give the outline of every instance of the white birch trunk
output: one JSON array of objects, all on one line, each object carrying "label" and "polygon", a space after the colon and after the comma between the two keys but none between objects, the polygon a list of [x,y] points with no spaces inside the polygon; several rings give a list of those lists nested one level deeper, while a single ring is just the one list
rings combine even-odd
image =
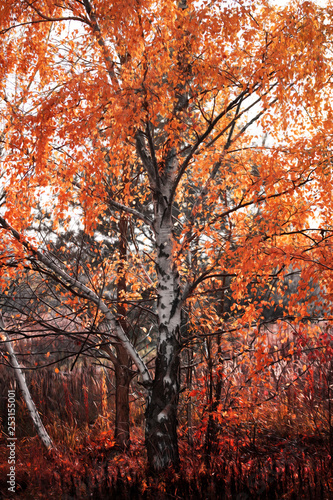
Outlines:
[{"label": "white birch trunk", "polygon": [[6,343],[11,362],[14,369],[14,374],[17,381],[22,392],[22,395],[29,412],[32,419],[38,435],[45,447],[49,450],[54,449],[55,447],[41,420],[40,416],[32,399],[28,386],[27,386],[24,374],[18,361],[11,342],[5,329],[5,328],[1,315],[0,317],[0,328],[6,339]]},{"label": "white birch trunk", "polygon": [[158,301],[157,306],[159,337],[158,341],[154,379],[146,413],[146,444],[149,464],[155,473],[164,470],[170,466],[179,467],[179,456],[177,434],[177,413],[180,384],[180,329],[181,313],[180,302],[181,298],[179,276],[173,253],[174,240],[170,198],[172,186],[176,171],[176,160],[165,167],[166,173],[159,187],[159,191],[155,200],[155,215],[154,226],[156,237],[156,269],[158,280]]}]

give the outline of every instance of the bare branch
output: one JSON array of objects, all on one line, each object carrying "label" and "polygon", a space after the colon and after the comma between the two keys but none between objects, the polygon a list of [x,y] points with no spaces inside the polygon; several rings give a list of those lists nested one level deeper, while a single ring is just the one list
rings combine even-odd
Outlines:
[{"label": "bare branch", "polygon": [[12,235],[17,241],[21,243],[23,247],[39,261],[43,263],[46,267],[59,276],[67,283],[78,290],[88,299],[95,303],[104,315],[109,328],[118,339],[137,367],[143,379],[144,383],[149,384],[151,380],[149,372],[145,364],[128,338],[119,322],[115,318],[103,300],[92,290],[77,279],[71,276],[61,268],[44,253],[43,253],[37,249],[7,222],[4,218],[0,216],[0,225]]}]

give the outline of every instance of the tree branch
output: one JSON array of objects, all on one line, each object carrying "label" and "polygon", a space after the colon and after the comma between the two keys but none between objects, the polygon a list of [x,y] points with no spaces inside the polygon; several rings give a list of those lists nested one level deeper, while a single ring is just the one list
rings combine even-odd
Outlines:
[{"label": "tree branch", "polygon": [[92,290],[78,280],[71,276],[43,253],[37,249],[16,230],[2,217],[0,215],[0,225],[12,235],[28,252],[33,254],[35,258],[73,287],[79,290],[86,298],[96,304],[105,317],[107,323],[110,330],[119,340],[122,345],[137,367],[145,384],[150,385],[151,379],[148,369],[138,353],[128,338],[121,326],[102,299]]},{"label": "tree branch", "polygon": [[120,86],[114,70],[115,66],[115,62],[112,59],[101,32],[96,16],[92,7],[89,0],[83,0],[83,4],[88,15],[90,20],[89,24],[98,43],[102,50],[103,55],[109,77],[116,90],[120,90]]},{"label": "tree branch", "polygon": [[109,198],[108,200],[111,205],[116,208],[124,212],[132,215],[137,218],[141,220],[151,228],[154,233],[154,228],[153,223],[149,218],[145,216],[140,212],[134,209],[120,203]]}]

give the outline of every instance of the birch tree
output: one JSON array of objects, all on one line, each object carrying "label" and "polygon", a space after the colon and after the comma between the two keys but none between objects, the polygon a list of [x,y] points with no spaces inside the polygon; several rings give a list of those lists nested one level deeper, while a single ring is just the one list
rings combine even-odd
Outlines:
[{"label": "birch tree", "polygon": [[[181,312],[203,287],[214,287],[214,280],[229,276],[236,304],[254,278],[265,283],[274,269],[281,278],[291,262],[301,265],[305,277],[317,273],[329,291],[331,287],[331,162],[330,143],[332,135],[331,84],[332,67],[330,50],[332,33],[331,7],[319,7],[310,2],[297,2],[279,9],[266,2],[129,1],[48,0],[5,2],[0,6],[2,119],[4,123],[6,202],[0,218],[3,239],[22,265],[27,261],[46,273],[62,287],[95,304],[107,329],[135,365],[147,392],[146,443],[149,464],[154,472],[178,465],[177,410],[180,388]],[[51,214],[50,223],[54,232],[66,229],[74,218],[73,207],[87,234],[93,234],[98,219],[128,220],[133,228],[131,239],[132,265],[127,277],[131,281],[123,297],[127,304],[141,301],[148,283],[154,288],[157,332],[155,369],[149,370],[128,336],[118,312],[101,292],[98,274],[94,283],[88,285],[67,264],[58,262],[38,238],[27,238],[26,228],[34,222],[36,202],[42,198]],[[250,303],[229,328],[254,324],[260,317],[260,309]],[[122,259],[110,254],[105,256],[110,274],[116,274]],[[262,130],[271,137],[271,146],[256,146],[255,136]],[[296,296],[290,303],[288,314],[303,317]],[[252,214],[260,205],[262,218],[256,227]],[[230,234],[238,241],[236,246],[231,245]],[[231,186],[232,196],[224,195]]]},{"label": "birch tree", "polygon": [[49,451],[55,448],[52,440],[45,428],[34,402],[31,397],[22,368],[18,362],[12,343],[8,335],[1,315],[0,316],[0,329],[5,339],[6,347],[7,347],[11,365],[14,371],[14,375],[22,394],[23,399],[27,407],[34,424],[37,433],[43,444]]}]

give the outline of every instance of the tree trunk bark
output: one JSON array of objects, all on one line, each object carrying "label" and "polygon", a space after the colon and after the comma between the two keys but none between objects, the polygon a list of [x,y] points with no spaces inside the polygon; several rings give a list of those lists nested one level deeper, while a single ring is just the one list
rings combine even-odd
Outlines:
[{"label": "tree trunk bark", "polygon": [[55,449],[55,447],[41,420],[40,416],[33,401],[28,387],[26,383],[25,377],[20,365],[17,360],[13,347],[5,329],[5,328],[1,315],[0,317],[0,328],[5,336],[6,338],[6,343],[11,362],[14,369],[14,374],[17,381],[21,390],[24,401],[27,407],[34,424],[37,433],[43,444],[49,451]]},{"label": "tree trunk bark", "polygon": [[127,353],[121,346],[117,346],[117,358],[119,362],[115,366],[116,397],[116,412],[115,431],[114,435],[116,442],[116,446],[122,450],[126,450],[130,445],[130,417],[129,394],[131,378],[132,378],[128,368],[129,360]]},{"label": "tree trunk bark", "polygon": [[152,472],[158,472],[166,469],[171,466],[179,468],[179,457],[177,433],[177,412],[179,397],[179,389],[180,385],[179,376],[179,348],[174,336],[163,343],[158,353],[156,361],[156,373],[146,412],[146,444],[148,460],[149,465]]},{"label": "tree trunk bark", "polygon": [[[187,417],[188,439],[188,444],[192,447],[194,443],[193,438],[193,433],[192,410],[192,405],[193,405],[191,396],[190,398],[189,396],[187,406]],[[187,350],[187,365],[188,365],[186,377],[187,379],[186,384],[187,382],[187,388],[190,392],[192,390],[192,386],[193,370],[192,366],[193,360],[193,350],[190,346]]]},{"label": "tree trunk bark", "polygon": [[148,399],[146,414],[146,445],[149,465],[152,472],[159,472],[171,466],[179,468],[179,456],[177,434],[177,413],[180,383],[180,326],[181,322],[180,305],[180,289],[179,276],[173,253],[174,242],[171,209],[168,201],[170,194],[170,185],[166,180],[160,194],[155,200],[155,219],[154,223],[156,236],[156,269],[158,280],[158,299],[157,303],[158,329],[159,333],[155,368],[155,376]]},{"label": "tree trunk bark", "polygon": [[[208,368],[209,366],[209,416],[208,420],[205,444],[206,450],[205,457],[207,466],[209,465],[211,456],[219,453],[218,440],[218,425],[214,417],[222,398],[222,376],[223,362],[222,357],[221,334],[217,333],[217,355],[218,365],[216,369],[216,376],[215,397],[213,397],[213,389],[214,385],[213,380],[213,360],[211,356],[211,348],[208,349],[209,355]],[[225,295],[224,288],[225,290],[225,276],[222,281],[222,292],[219,310],[219,313],[221,317],[223,316]]]},{"label": "tree trunk bark", "polygon": [[155,237],[155,266],[157,278],[157,306],[158,338],[154,380],[145,382],[147,389],[146,430],[146,446],[150,471],[157,473],[166,469],[171,466],[179,468],[179,456],[177,436],[177,410],[179,397],[180,379],[180,340],[181,308],[182,300],[176,254],[176,243],[174,238],[172,212],[179,164],[175,148],[166,149],[162,163],[157,164],[149,122],[147,122],[145,133],[139,131],[136,135],[137,152],[144,166],[148,176],[153,195],[154,211],[153,229]]},{"label": "tree trunk bark", "polygon": [[[131,362],[130,358],[128,354],[121,344],[116,344],[117,360],[115,367],[116,399],[116,411],[115,432],[114,436],[116,441],[116,445],[122,450],[126,450],[130,444],[130,415],[129,396],[130,384],[132,376],[129,369]],[[119,244],[119,248],[120,260],[117,273],[118,274],[117,291],[117,312],[119,321],[124,331],[128,337],[128,324],[126,319],[127,311],[127,307],[124,301],[127,288],[126,273],[127,251],[127,220],[126,216],[122,215],[118,225],[120,235]]]}]

